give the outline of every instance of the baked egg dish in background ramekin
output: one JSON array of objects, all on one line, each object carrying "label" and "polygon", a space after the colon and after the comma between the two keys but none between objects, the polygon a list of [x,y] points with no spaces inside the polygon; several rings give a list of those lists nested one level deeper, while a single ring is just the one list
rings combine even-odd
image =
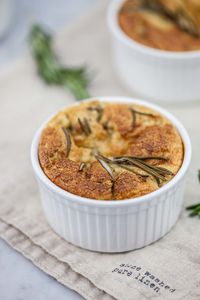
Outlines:
[{"label": "baked egg dish in background ramekin", "polygon": [[[163,46],[164,41],[159,39],[156,31],[156,38],[151,36],[151,43],[156,42],[156,47],[150,47],[149,42],[134,32],[134,36],[130,37],[133,28],[128,26],[121,18],[121,27],[119,18],[121,9],[126,1],[122,0],[113,0],[108,7],[107,18],[108,27],[110,32],[111,40],[111,55],[113,59],[113,66],[121,82],[134,94],[138,94],[145,98],[153,100],[157,102],[180,103],[200,100],[200,87],[199,83],[200,73],[200,49],[189,51],[177,51],[171,51],[155,48],[162,44],[159,48],[170,48],[168,44]],[[160,21],[151,15],[148,19],[157,25]],[[134,40],[133,37],[137,37],[138,40]],[[121,28],[123,22],[124,28]],[[126,27],[126,32],[124,31]],[[170,36],[172,35],[170,31]]]}]

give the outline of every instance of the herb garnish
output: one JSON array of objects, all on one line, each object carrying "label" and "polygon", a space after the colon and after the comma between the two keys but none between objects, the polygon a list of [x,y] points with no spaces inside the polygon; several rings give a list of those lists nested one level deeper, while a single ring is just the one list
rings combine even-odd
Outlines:
[{"label": "herb garnish", "polygon": [[92,111],[96,111],[98,114],[96,121],[99,122],[100,122],[101,119],[103,114],[103,108],[100,106],[96,106],[94,107],[88,107],[88,110]]},{"label": "herb garnish", "polygon": [[199,203],[197,204],[196,204],[186,207],[186,209],[191,211],[189,215],[191,217],[195,216],[199,216],[200,218],[200,203]]},{"label": "herb garnish", "polygon": [[63,127],[62,129],[65,135],[67,143],[67,150],[66,152],[67,158],[69,154],[71,149],[71,138],[69,133],[67,129]]},{"label": "herb garnish", "polygon": [[143,177],[147,177],[147,175],[144,175],[137,172],[134,171],[136,170],[131,170],[130,167],[136,167],[140,169],[148,174],[148,176],[151,175],[156,181],[159,186],[161,182],[166,180],[165,175],[169,175],[173,176],[174,174],[172,172],[165,168],[155,166],[150,164],[146,162],[143,160],[150,159],[166,160],[166,158],[158,157],[152,156],[154,157],[142,157],[126,156],[122,156],[114,157],[111,159],[101,155],[99,155],[94,157],[98,158],[97,159],[106,170],[113,179],[113,172],[112,168],[110,171],[110,164],[119,166],[120,167],[133,172],[138,175]]},{"label": "herb garnish", "polygon": [[126,165],[124,165],[120,164],[119,167],[120,167],[131,172],[132,172],[137,175],[145,178],[149,177],[149,175],[141,174],[137,172],[131,168]]},{"label": "herb garnish", "polygon": [[141,160],[135,159],[124,157],[122,158],[116,159],[115,161],[120,164],[120,163],[125,164],[132,165],[139,168],[147,173],[151,175],[156,179],[157,179],[157,183],[161,184],[159,180],[165,181],[165,177],[157,172],[155,169],[155,167],[148,164],[146,164]]},{"label": "herb garnish", "polygon": [[[199,216],[200,218],[200,203],[199,203],[186,207],[186,210],[189,210],[190,212],[189,216],[191,217],[195,216]],[[200,183],[200,170],[198,170],[198,179]]]},{"label": "herb garnish", "polygon": [[132,115],[132,126],[135,127],[136,123],[136,116],[137,114],[140,115],[152,117],[154,118],[156,116],[150,113],[147,113],[138,111],[131,107],[128,109],[131,111]]},{"label": "herb garnish", "polygon": [[110,138],[112,135],[113,130],[112,127],[109,126],[109,121],[105,121],[102,125],[103,128],[107,133]]},{"label": "herb garnish", "polygon": [[81,171],[85,168],[86,164],[83,162],[81,162],[79,167],[79,171]]},{"label": "herb garnish", "polygon": [[107,172],[113,180],[115,179],[114,176],[114,172],[113,168],[109,165],[109,161],[111,161],[109,159],[105,158],[101,155],[95,155],[95,157],[99,162],[102,166]]},{"label": "herb garnish", "polygon": [[89,83],[87,72],[85,67],[73,68],[65,67],[60,64],[57,59],[52,48],[52,37],[48,34],[39,26],[35,25],[32,29],[30,35],[30,43],[33,56],[37,65],[38,72],[42,79],[48,84],[52,85],[52,84],[61,86],[66,87],[72,92],[76,99],[88,98],[89,94],[87,90]]},{"label": "herb garnish", "polygon": [[92,133],[92,131],[88,121],[86,118],[82,118],[84,119],[82,121],[79,117],[78,120],[78,121],[82,131],[88,136]]}]

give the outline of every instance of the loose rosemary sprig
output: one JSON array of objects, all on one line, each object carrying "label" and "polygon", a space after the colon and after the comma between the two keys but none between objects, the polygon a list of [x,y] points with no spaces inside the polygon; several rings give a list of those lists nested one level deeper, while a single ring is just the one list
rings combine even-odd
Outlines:
[{"label": "loose rosemary sprig", "polygon": [[[186,207],[186,210],[189,210],[190,212],[189,216],[191,217],[198,216],[200,217],[200,203],[199,203]],[[200,183],[200,170],[198,170],[198,179]]]},{"label": "loose rosemary sprig", "polygon": [[40,76],[47,84],[52,85],[57,85],[61,86],[66,87],[72,92],[76,99],[88,98],[89,96],[87,89],[89,82],[88,76],[85,67],[75,68],[70,68],[62,66],[58,61],[54,52],[52,48],[52,37],[48,34],[39,26],[35,25],[32,29],[30,35],[30,44],[33,56],[37,65],[38,72]]}]

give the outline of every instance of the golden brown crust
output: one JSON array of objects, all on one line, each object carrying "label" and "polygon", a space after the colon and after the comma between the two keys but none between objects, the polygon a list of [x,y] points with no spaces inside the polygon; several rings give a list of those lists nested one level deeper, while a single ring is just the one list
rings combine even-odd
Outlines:
[{"label": "golden brown crust", "polygon": [[137,8],[141,5],[141,1],[135,0],[129,0],[124,3],[122,8],[119,13],[119,24],[122,29],[129,37],[138,42],[147,46],[163,50],[172,51],[185,51],[200,50],[200,38],[189,33],[181,28],[170,18],[152,10],[139,9]]},{"label": "golden brown crust", "polygon": [[[146,159],[145,163],[158,167],[166,168],[174,174],[176,174],[182,163],[184,152],[182,141],[177,131],[167,119],[155,112],[142,106],[122,104],[114,104],[95,101],[82,103],[64,110],[56,115],[47,125],[43,131],[40,139],[38,155],[41,166],[44,172],[50,180],[63,189],[78,195],[89,198],[106,200],[132,198],[147,194],[157,189],[162,185],[169,181],[173,176],[168,174],[158,183],[154,176],[139,167],[120,164],[110,164],[112,175],[102,166],[96,155],[100,154],[110,159],[120,156],[143,157],[161,157],[165,158],[164,160],[154,159]],[[78,119],[83,123],[86,118],[91,131],[88,135],[83,129]],[[69,145],[64,132],[62,128],[66,128],[70,136],[71,146],[69,151]]]},{"label": "golden brown crust", "polygon": [[148,180],[149,179],[138,176],[135,174],[128,172],[124,172],[123,170],[116,179],[114,187],[114,197],[119,200],[127,198],[133,198],[147,194],[156,190],[157,189],[157,185],[156,183],[152,181],[148,181]]}]

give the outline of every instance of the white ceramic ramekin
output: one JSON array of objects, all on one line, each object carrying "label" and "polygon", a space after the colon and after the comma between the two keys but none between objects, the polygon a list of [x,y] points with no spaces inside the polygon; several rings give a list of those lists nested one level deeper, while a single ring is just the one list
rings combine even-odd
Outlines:
[{"label": "white ceramic ramekin", "polygon": [[131,91],[157,101],[178,102],[184,102],[200,100],[200,86],[199,82],[200,74],[200,51],[180,52],[173,52],[156,49],[145,46],[131,39],[123,32],[118,23],[118,11],[125,0],[113,0],[110,5],[108,11],[107,18],[109,29],[111,33],[111,42],[114,66],[120,79]]},{"label": "white ceramic ramekin", "polygon": [[[178,120],[165,110],[155,105],[144,101],[123,97],[96,97],[101,101],[129,103],[142,105],[153,109],[168,118],[177,129],[182,137],[185,149],[183,164],[175,177],[168,183],[156,191],[144,196],[132,199],[117,201],[106,201],[89,199],[75,195],[65,191],[57,186],[49,180],[42,170],[38,158],[38,145],[41,133],[47,121],[42,125],[35,135],[32,143],[31,152],[32,165],[35,173],[40,190],[43,208],[47,219],[51,227],[61,236],[68,241],[78,246],[91,250],[103,252],[121,252],[143,247],[157,240],[166,234],[175,223],[180,213],[182,205],[185,179],[185,175],[190,163],[191,155],[191,146],[189,136],[184,128]],[[91,99],[84,101],[91,101]]]}]

